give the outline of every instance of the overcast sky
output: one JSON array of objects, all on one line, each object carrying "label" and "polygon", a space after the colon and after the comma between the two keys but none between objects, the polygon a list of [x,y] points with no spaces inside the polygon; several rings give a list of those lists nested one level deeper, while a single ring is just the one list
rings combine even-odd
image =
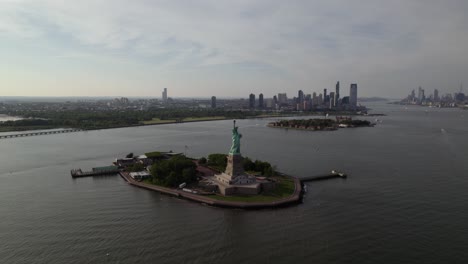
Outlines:
[{"label": "overcast sky", "polygon": [[267,98],[284,91],[292,98],[300,88],[306,93],[334,88],[335,82],[341,80],[343,96],[348,94],[350,83],[358,83],[359,96],[403,97],[412,89],[422,86],[428,95],[436,87],[444,93],[457,91],[461,82],[468,83],[468,0],[348,0],[260,1],[248,0],[222,1],[189,0],[185,1],[129,0],[0,0],[0,96],[161,96],[162,88],[167,87],[171,97],[191,96],[247,97],[249,93],[263,93]]}]

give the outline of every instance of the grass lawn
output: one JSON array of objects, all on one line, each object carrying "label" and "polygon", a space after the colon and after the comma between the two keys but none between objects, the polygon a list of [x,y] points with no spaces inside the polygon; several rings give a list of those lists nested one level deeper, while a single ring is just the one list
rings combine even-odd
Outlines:
[{"label": "grass lawn", "polygon": [[274,117],[281,116],[284,114],[278,113],[271,113],[267,114],[262,114],[254,116],[255,117]]},{"label": "grass lawn", "polygon": [[37,130],[41,130],[54,129],[59,127],[51,126],[17,126],[15,127],[0,127],[0,132],[7,132],[22,131]]},{"label": "grass lawn", "polygon": [[184,122],[197,121],[201,121],[218,120],[222,120],[227,119],[223,116],[213,116],[211,117],[191,117],[185,118],[181,121]]},{"label": "grass lawn", "polygon": [[274,191],[268,192],[263,193],[258,195],[244,196],[230,196],[212,195],[208,195],[207,197],[218,200],[230,201],[243,202],[271,202],[285,198],[289,197],[294,193],[295,187],[293,179],[288,177],[281,177],[277,176],[273,178],[278,180],[277,186]]},{"label": "grass lawn", "polygon": [[152,120],[148,121],[143,121],[142,123],[146,125],[159,124],[175,123],[177,121],[175,120],[162,120],[158,118],[153,118]]}]

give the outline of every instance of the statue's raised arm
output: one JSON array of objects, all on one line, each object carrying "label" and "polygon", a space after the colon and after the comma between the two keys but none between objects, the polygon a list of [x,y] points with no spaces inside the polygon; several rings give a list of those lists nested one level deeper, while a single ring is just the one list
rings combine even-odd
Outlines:
[{"label": "statue's raised arm", "polygon": [[238,127],[235,126],[236,121],[234,119],[234,125],[232,131],[232,145],[229,154],[236,155],[240,155],[240,139],[242,136],[238,131]]}]

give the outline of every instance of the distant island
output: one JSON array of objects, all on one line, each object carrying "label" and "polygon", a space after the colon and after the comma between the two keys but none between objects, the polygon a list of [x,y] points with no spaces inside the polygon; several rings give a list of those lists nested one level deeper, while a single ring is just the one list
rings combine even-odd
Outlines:
[{"label": "distant island", "polygon": [[341,117],[337,116],[336,120],[328,119],[301,119],[285,120],[281,120],[269,123],[267,127],[280,128],[297,129],[301,130],[320,131],[329,131],[336,130],[340,128],[365,127],[371,127],[375,125],[369,121],[365,120],[354,120],[350,117]]},{"label": "distant island", "polygon": [[381,102],[388,101],[388,99],[387,98],[377,97],[361,97],[357,100],[360,102]]}]

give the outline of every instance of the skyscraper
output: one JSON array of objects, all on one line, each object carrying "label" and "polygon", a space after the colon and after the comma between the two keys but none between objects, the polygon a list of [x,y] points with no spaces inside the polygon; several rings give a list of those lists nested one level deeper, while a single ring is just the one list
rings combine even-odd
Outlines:
[{"label": "skyscraper", "polygon": [[423,101],[424,91],[421,86],[420,88],[419,86],[418,91],[418,93],[417,102],[420,103]]},{"label": "skyscraper", "polygon": [[330,109],[335,107],[335,101],[336,97],[334,92],[330,92],[329,97],[330,97],[329,102],[329,107]]},{"label": "skyscraper", "polygon": [[254,94],[250,94],[249,99],[249,108],[254,109],[255,109],[255,96]]},{"label": "skyscraper", "polygon": [[441,99],[439,97],[439,93],[438,89],[435,89],[434,92],[434,98],[433,98],[435,102],[437,102]]},{"label": "skyscraper", "polygon": [[[327,96],[327,89],[326,88],[324,89],[323,98],[326,100]],[[326,101],[325,101],[325,102],[326,102]]]},{"label": "skyscraper", "polygon": [[211,98],[211,108],[216,108],[216,98],[217,97],[213,96]]},{"label": "skyscraper", "polygon": [[350,92],[349,101],[350,106],[355,107],[357,106],[357,84],[351,84],[350,88]]},{"label": "skyscraper", "polygon": [[285,93],[279,93],[278,96],[278,100],[279,104],[286,104],[287,102],[287,94]]},{"label": "skyscraper", "polygon": [[162,98],[163,102],[166,102],[167,100],[167,88],[164,88],[164,89],[162,93]]},{"label": "skyscraper", "polygon": [[334,98],[334,106],[337,106],[338,104],[339,98],[340,100],[340,82],[338,81],[336,85],[336,90]]},{"label": "skyscraper", "polygon": [[264,100],[263,95],[261,92],[259,95],[258,105],[260,109],[263,109],[264,107]]},{"label": "skyscraper", "polygon": [[304,95],[303,91],[301,90],[299,90],[298,93],[298,103],[302,104],[303,103],[305,98]]}]

